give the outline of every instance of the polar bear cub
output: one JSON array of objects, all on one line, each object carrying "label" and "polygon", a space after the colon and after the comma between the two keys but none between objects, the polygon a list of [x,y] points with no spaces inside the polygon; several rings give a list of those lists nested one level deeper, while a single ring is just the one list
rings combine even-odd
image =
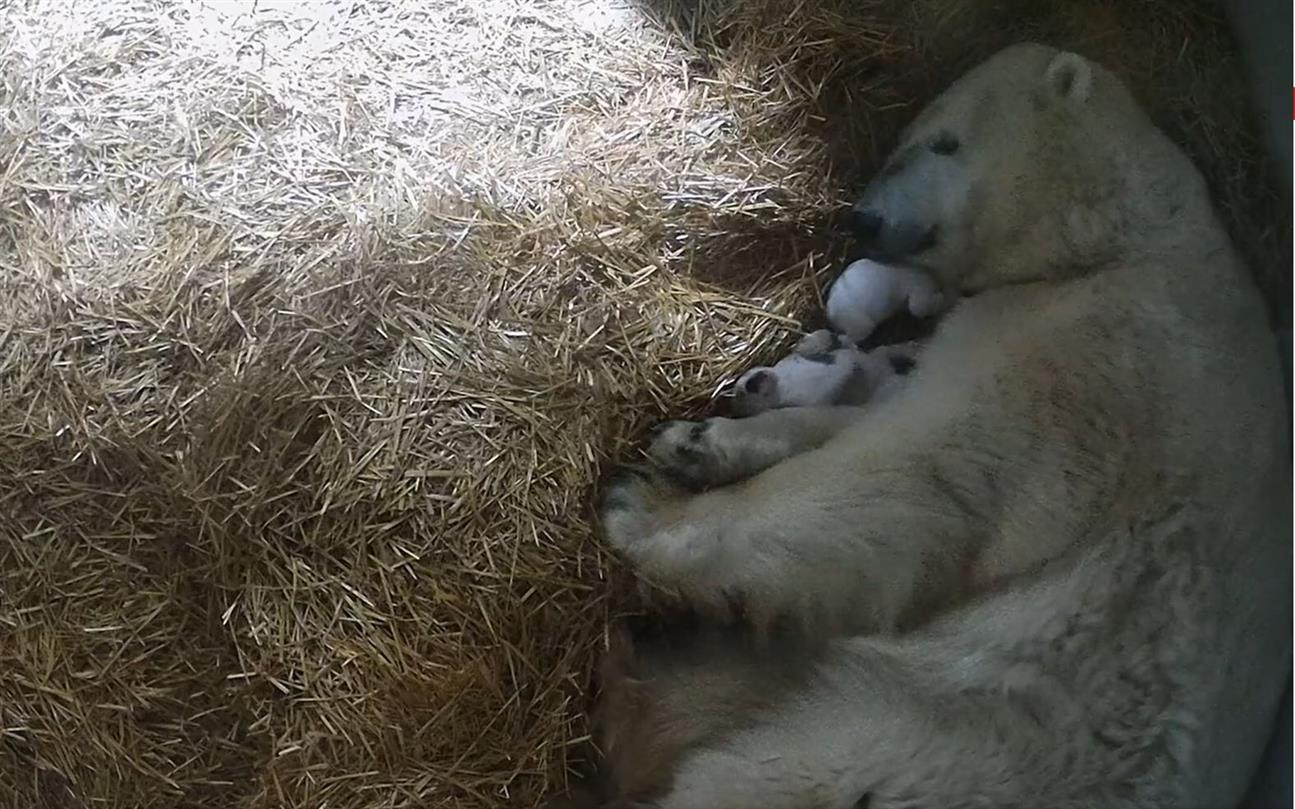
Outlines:
[{"label": "polar bear cub", "polygon": [[825,312],[833,327],[855,342],[864,340],[884,321],[893,315],[906,310],[917,318],[931,317],[943,309],[946,300],[936,280],[919,269],[883,264],[866,258],[850,263],[830,288]]},{"label": "polar bear cub", "polygon": [[945,299],[936,282],[922,271],[863,259],[849,264],[829,290],[826,308],[831,327],[805,335],[787,356],[773,366],[754,367],[739,377],[731,393],[733,412],[743,417],[778,408],[840,404],[857,405],[886,398],[914,365],[918,346],[915,342],[881,347],[867,353],[857,346],[890,316],[906,310],[917,317],[928,317],[941,311]]},{"label": "polar bear cub", "polygon": [[915,365],[918,348],[917,342],[880,347],[870,352],[862,351],[855,343],[831,330],[823,329],[808,334],[800,340],[788,355],[774,365],[752,368],[738,378],[731,391],[731,409],[737,416],[749,416],[777,408],[842,404],[855,405],[882,400],[894,391],[903,377]]}]

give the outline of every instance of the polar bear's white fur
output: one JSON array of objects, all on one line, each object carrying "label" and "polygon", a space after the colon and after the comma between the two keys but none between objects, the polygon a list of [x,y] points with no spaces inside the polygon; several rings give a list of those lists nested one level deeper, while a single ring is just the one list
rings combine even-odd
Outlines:
[{"label": "polar bear's white fur", "polygon": [[657,435],[651,451],[657,470],[622,473],[604,492],[601,515],[607,538],[646,577],[675,588],[707,611],[737,605],[758,623],[789,615],[823,645],[764,653],[730,641],[638,649],[605,679],[598,730],[610,805],[681,809],[899,809],[903,807],[1235,807],[1258,758],[1289,668],[1291,559],[1289,439],[1280,368],[1264,305],[1213,211],[1203,180],[1184,154],[1155,127],[1115,77],[1079,56],[1035,44],[1006,49],[955,83],[915,120],[858,206],[872,216],[879,245],[962,297],[924,347],[919,371],[887,402],[867,407],[786,407],[745,419],[674,423]]}]

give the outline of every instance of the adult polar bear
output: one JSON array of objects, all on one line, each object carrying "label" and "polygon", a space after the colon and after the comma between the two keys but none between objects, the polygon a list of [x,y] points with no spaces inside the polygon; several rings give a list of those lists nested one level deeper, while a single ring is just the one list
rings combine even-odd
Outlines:
[{"label": "adult polar bear", "polygon": [[759,617],[790,613],[816,625],[846,630],[802,668],[718,643],[683,651],[670,646],[612,667],[602,698],[600,733],[611,800],[663,809],[800,809],[804,807],[1228,807],[1238,802],[1257,758],[1290,661],[1290,561],[1288,441],[1278,359],[1263,305],[1212,209],[1204,182],[1184,154],[1154,127],[1116,77],[1080,57],[1035,44],[1005,49],[954,84],[921,114],[855,209],[878,249],[926,268],[964,297],[940,326],[906,387],[874,408],[789,408],[742,419],[666,424],[653,440],[656,470],[621,473],[607,489],[601,511],[607,536],[646,576],[677,588],[702,605],[737,598]]}]

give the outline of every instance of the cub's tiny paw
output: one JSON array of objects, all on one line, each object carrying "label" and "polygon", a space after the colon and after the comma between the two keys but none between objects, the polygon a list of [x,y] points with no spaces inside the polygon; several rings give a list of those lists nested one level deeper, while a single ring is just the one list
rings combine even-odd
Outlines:
[{"label": "cub's tiny paw", "polygon": [[677,420],[664,422],[653,430],[648,452],[649,457],[658,468],[672,479],[690,488],[698,488],[722,482],[722,472],[712,439],[715,419],[698,422]]},{"label": "cub's tiny paw", "polygon": [[802,337],[791,350],[793,354],[807,357],[830,353],[844,347],[846,343],[842,337],[830,329],[822,329],[809,333]]}]

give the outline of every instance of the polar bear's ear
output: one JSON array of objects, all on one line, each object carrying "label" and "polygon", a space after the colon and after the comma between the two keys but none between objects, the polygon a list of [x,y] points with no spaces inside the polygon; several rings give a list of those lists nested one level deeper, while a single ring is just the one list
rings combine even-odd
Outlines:
[{"label": "polar bear's ear", "polygon": [[1068,52],[1060,52],[1051,61],[1045,73],[1046,86],[1058,97],[1073,102],[1081,102],[1087,99],[1091,90],[1093,78],[1093,72],[1091,64],[1081,56]]}]

